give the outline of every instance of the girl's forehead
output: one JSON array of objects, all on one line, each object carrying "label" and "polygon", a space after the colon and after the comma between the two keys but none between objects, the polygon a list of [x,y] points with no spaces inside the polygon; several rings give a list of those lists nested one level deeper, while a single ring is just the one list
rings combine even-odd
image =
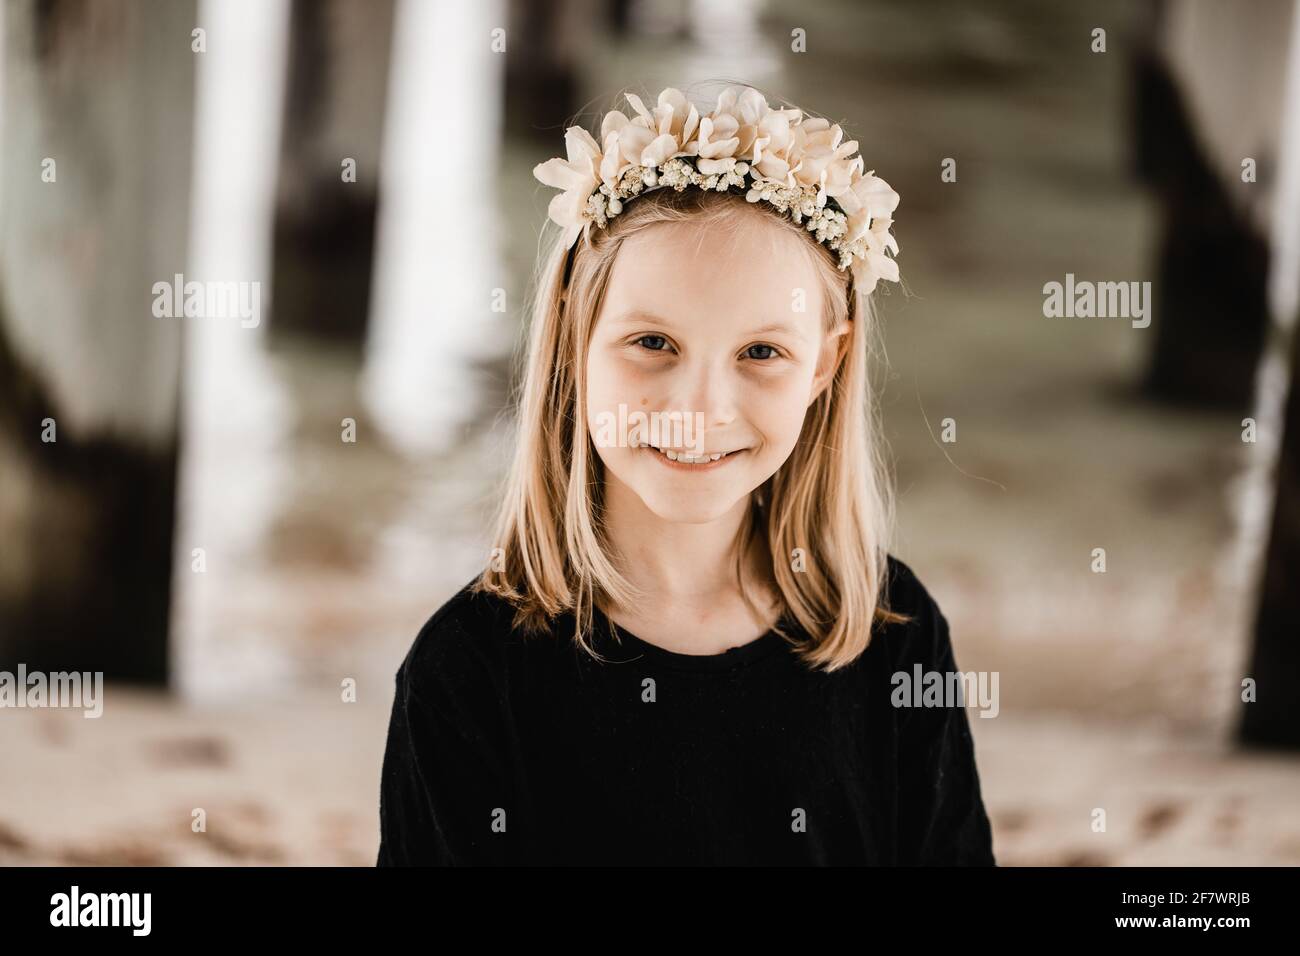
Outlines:
[{"label": "girl's forehead", "polygon": [[672,334],[714,331],[725,334],[756,331],[760,329],[782,330],[796,339],[810,339],[815,336],[823,312],[821,286],[812,264],[806,261],[797,246],[785,256],[744,259],[738,268],[713,261],[706,255],[661,258],[657,252],[640,257],[631,246],[621,248],[597,321],[615,335],[647,325]]},{"label": "girl's forehead", "polygon": [[655,224],[627,237],[617,253],[610,279],[609,294],[654,297],[678,294],[683,287],[700,287],[747,297],[781,294],[788,300],[792,289],[801,288],[809,296],[818,284],[817,268],[804,239],[759,215],[739,215],[725,218]]}]

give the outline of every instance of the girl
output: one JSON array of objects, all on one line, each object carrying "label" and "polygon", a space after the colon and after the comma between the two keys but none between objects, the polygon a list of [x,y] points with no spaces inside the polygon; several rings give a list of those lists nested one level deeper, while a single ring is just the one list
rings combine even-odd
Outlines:
[{"label": "girl", "polygon": [[577,126],[566,131],[567,156],[537,166],[536,178],[560,189],[549,215],[563,229],[541,275],[520,407],[518,443],[488,568],[432,615],[399,669],[382,774],[380,864],[994,864],[969,727],[961,698],[922,708],[906,684],[920,674],[956,672],[946,619],[912,571],[886,551],[891,503],[867,372],[874,321],[869,295],[879,280],[898,281],[890,226],[899,195],[869,171],[839,128],[796,109],[773,109],[755,89],[727,88],[707,116],[672,88],[649,110],[629,94],[634,114],[608,113],[598,140]]}]

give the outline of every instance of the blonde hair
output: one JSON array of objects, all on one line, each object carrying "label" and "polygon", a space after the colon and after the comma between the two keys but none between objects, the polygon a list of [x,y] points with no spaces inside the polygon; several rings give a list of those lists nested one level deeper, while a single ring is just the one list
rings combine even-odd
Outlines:
[{"label": "blonde hair", "polygon": [[[876,399],[868,385],[867,362],[877,354],[875,316],[870,300],[855,291],[850,273],[837,269],[832,253],[777,210],[734,194],[664,188],[636,197],[606,229],[594,228],[568,251],[557,237],[536,278],[530,337],[518,404],[517,444],[494,534],[496,561],[475,581],[474,590],[506,598],[516,609],[514,626],[528,633],[546,631],[557,616],[572,611],[578,624],[573,638],[588,653],[600,660],[590,641],[594,606],[634,606],[639,595],[622,574],[599,517],[603,509],[603,466],[589,435],[585,404],[585,357],[616,256],[625,239],[658,223],[720,221],[749,209],[802,236],[822,283],[826,330],[850,322],[833,379],[809,408],[796,447],[780,469],[751,495],[749,514],[734,541],[737,582],[746,605],[755,610],[742,573],[743,559],[756,544],[766,549],[784,617],[792,617],[809,637],[796,651],[809,666],[832,671],[853,662],[869,644],[874,624],[908,620],[886,607],[887,540],[892,527],[892,486],[882,456]],[[802,550],[804,569],[792,567],[796,549]]]}]

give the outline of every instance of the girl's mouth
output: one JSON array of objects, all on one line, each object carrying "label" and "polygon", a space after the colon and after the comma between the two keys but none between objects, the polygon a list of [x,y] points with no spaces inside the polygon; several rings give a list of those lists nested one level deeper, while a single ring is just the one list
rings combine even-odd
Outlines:
[{"label": "girl's mouth", "polygon": [[739,455],[744,453],[744,449],[727,452],[716,452],[700,454],[685,450],[662,449],[652,445],[642,443],[634,446],[650,453],[659,461],[666,466],[677,470],[693,472],[710,471],[725,465]]}]

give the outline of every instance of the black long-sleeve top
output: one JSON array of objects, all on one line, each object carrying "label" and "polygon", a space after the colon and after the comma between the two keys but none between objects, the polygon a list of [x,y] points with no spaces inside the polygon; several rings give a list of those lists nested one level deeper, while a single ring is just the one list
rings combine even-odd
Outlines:
[{"label": "black long-sleeve top", "polygon": [[822,865],[994,865],[990,825],[982,801],[969,722],[963,706],[894,707],[894,673],[957,671],[946,618],[909,567],[890,556],[887,583],[890,607],[913,617],[910,623],[881,626],[859,659],[832,674],[810,671],[775,631],[738,648],[705,657],[670,652],[619,629],[621,644],[611,640],[609,620],[597,611],[593,641],[608,663],[597,662],[574,644],[572,616],[557,617],[553,634],[525,637],[511,627],[513,609],[501,599],[464,588],[430,617],[398,670],[379,795],[380,841],[377,865],[549,864]]}]

